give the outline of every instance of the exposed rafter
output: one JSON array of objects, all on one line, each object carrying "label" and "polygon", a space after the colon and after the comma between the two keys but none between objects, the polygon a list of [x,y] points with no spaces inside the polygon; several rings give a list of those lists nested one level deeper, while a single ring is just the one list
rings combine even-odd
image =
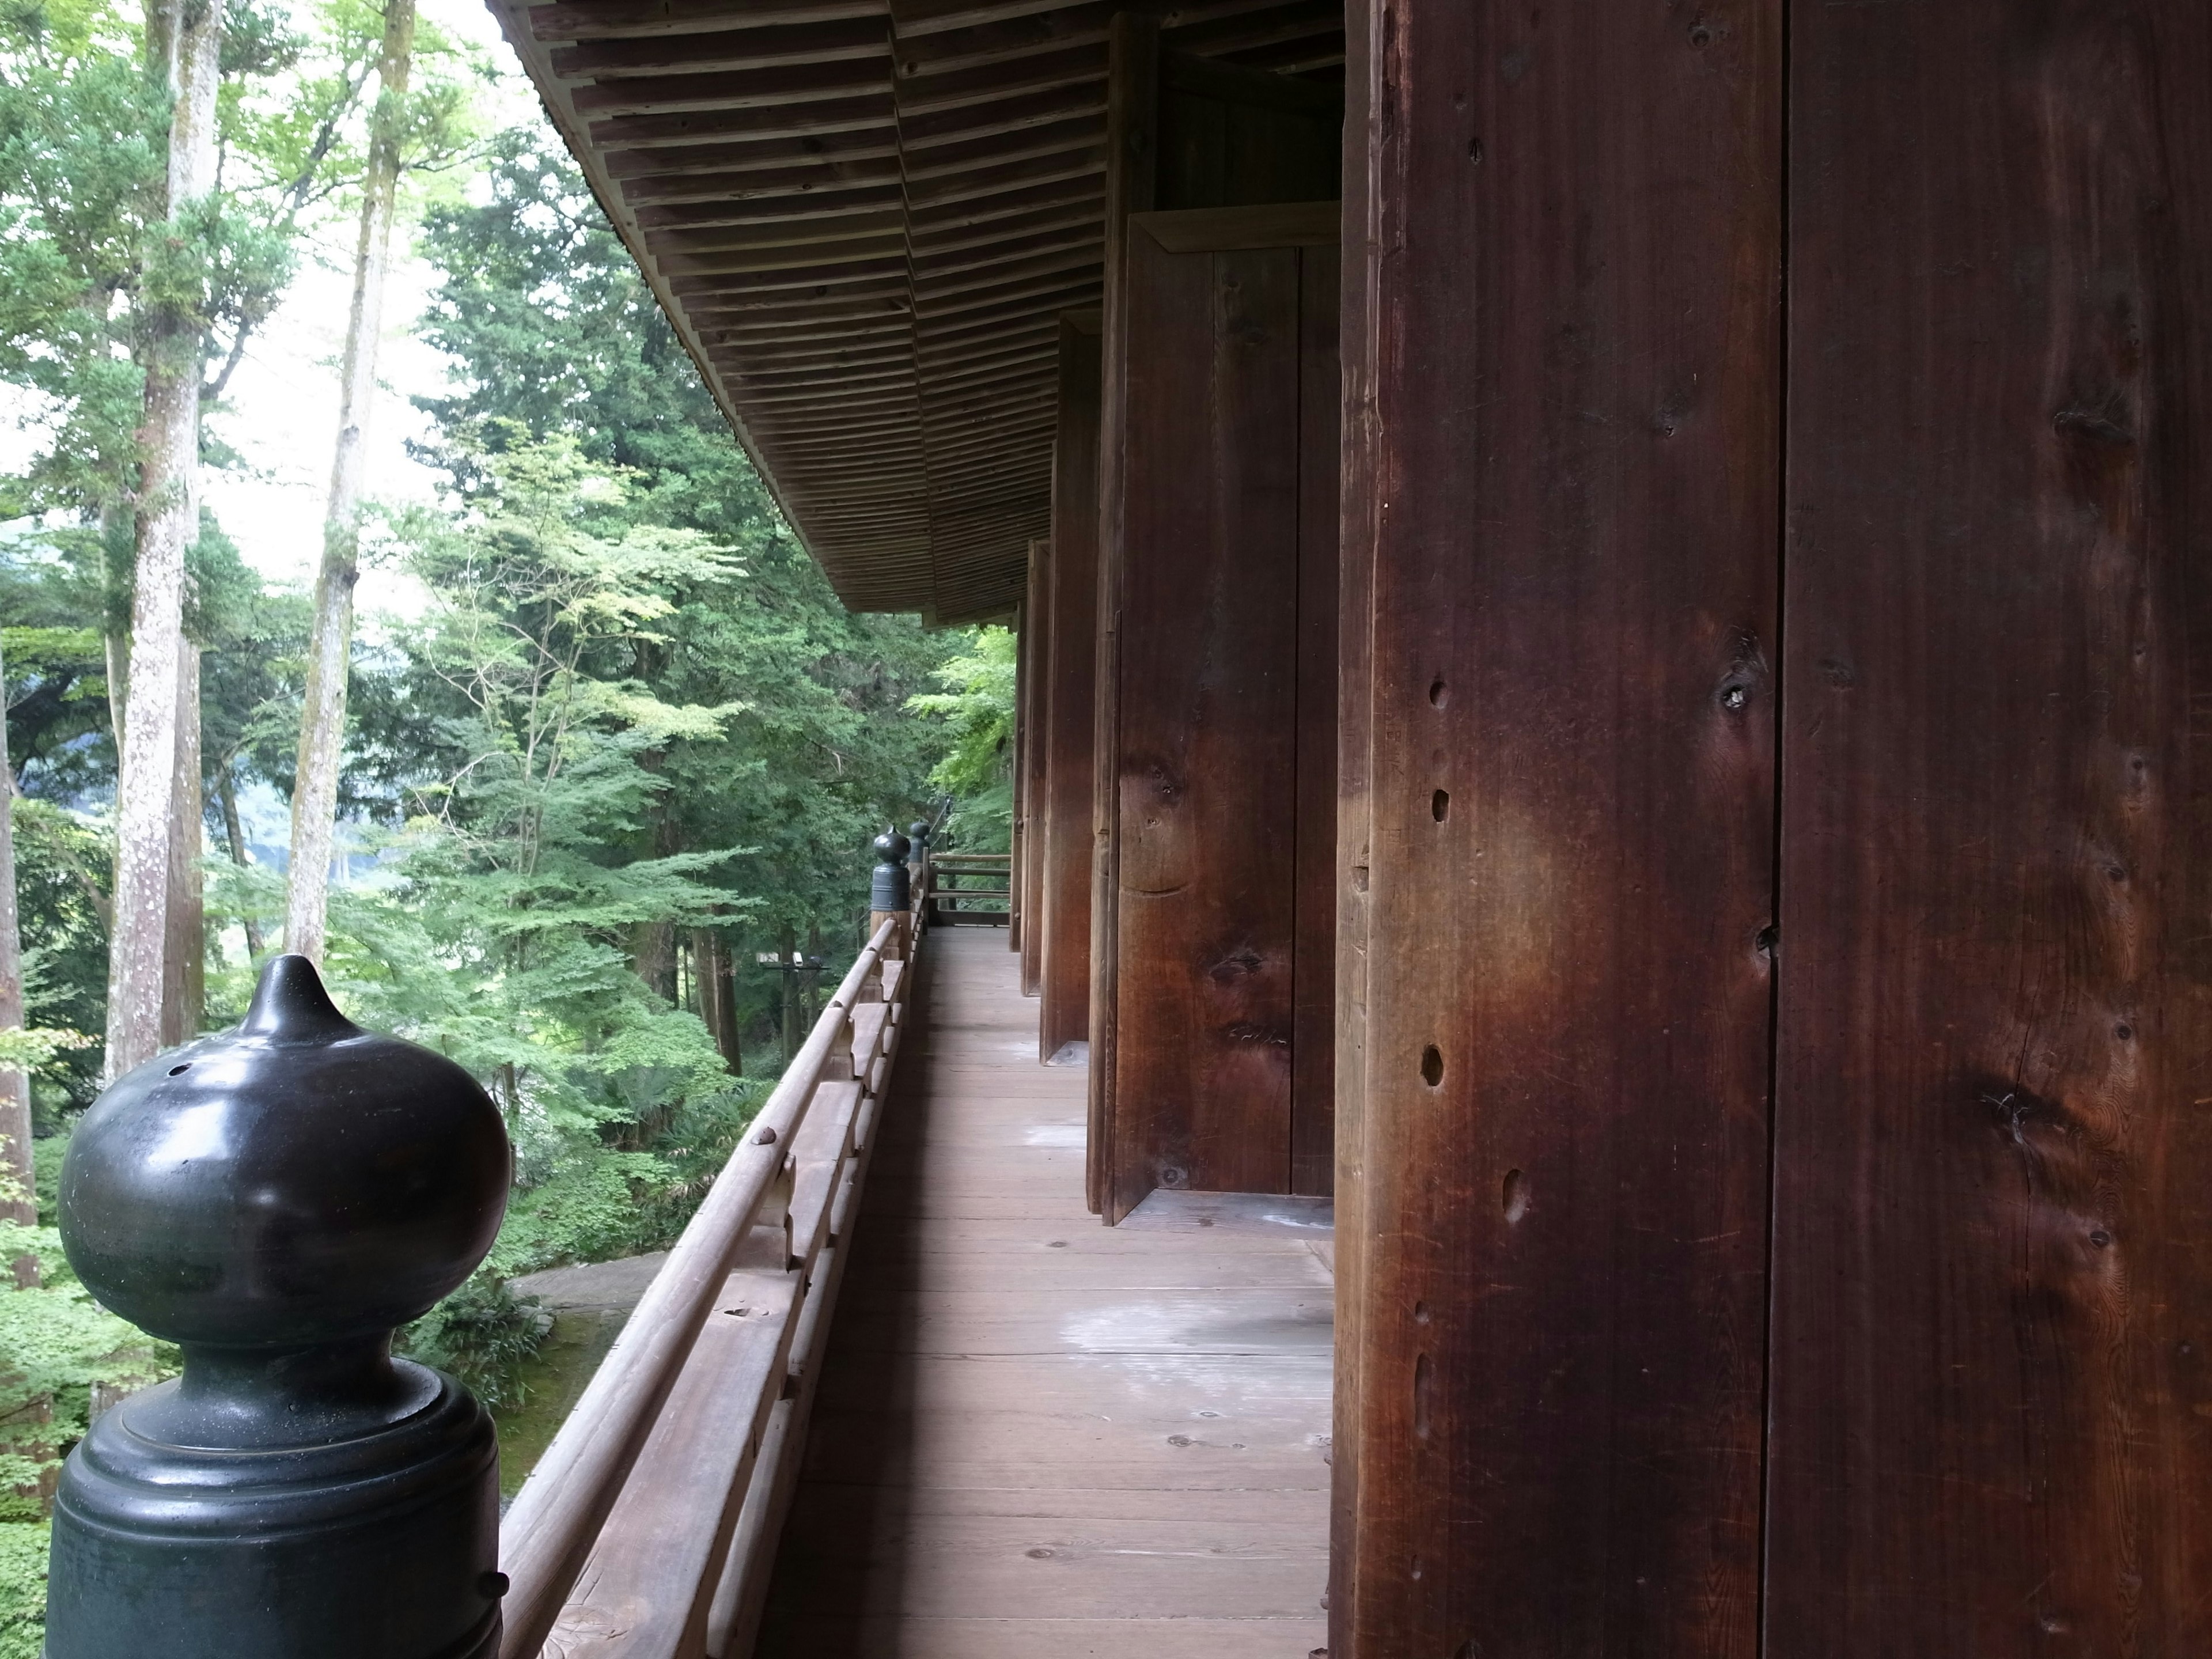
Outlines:
[{"label": "exposed rafter", "polygon": [[[1047,533],[1059,313],[1098,305],[1102,276],[1107,39],[1117,0],[566,0],[533,5],[490,0],[548,109],[787,516],[848,605],[954,622],[1005,613],[1022,596],[1029,542]],[[1342,60],[1342,0],[1141,0],[1179,50],[1247,65],[1327,76]]]}]

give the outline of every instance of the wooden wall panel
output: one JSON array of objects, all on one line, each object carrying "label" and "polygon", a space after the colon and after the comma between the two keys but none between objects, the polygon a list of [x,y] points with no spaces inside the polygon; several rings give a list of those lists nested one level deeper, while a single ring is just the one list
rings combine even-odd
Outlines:
[{"label": "wooden wall panel", "polygon": [[1050,669],[1045,718],[1044,867],[1041,879],[1042,926],[1040,1059],[1049,1060],[1069,1042],[1088,1040],[1093,720],[1095,708],[1100,341],[1097,315],[1063,318],[1060,335],[1059,410],[1053,473],[1051,613],[1048,622]]},{"label": "wooden wall panel", "polygon": [[1016,876],[1022,897],[1021,928],[1014,946],[1019,951],[1019,985],[1024,996],[1040,994],[1043,902],[1042,879],[1046,831],[1046,773],[1049,744],[1045,713],[1051,674],[1051,592],[1054,577],[1048,539],[1030,543],[1026,594],[1022,611],[1024,647],[1018,690],[1023,737],[1016,761],[1021,770],[1020,801],[1023,831]]},{"label": "wooden wall panel", "polygon": [[1292,1035],[1299,507],[1300,252],[1292,249],[1173,255],[1139,231],[1125,248],[1128,363],[1122,447],[1121,720],[1117,780],[1119,1039],[1109,1215],[1117,1219],[1156,1186],[1249,1192],[1284,1191],[1289,1177]]},{"label": "wooden wall panel", "polygon": [[2198,1],[1953,0],[1928,7],[1796,7],[1793,39],[1789,536],[1768,1652],[1778,1659],[1875,1655],[2172,1656],[2212,1653],[2212,771],[2201,732],[2212,696],[2212,14]]},{"label": "wooden wall panel", "polygon": [[1341,468],[1340,477],[1339,674],[1337,791],[1334,1079],[1334,1332],[1328,1625],[1330,1650],[1349,1655],[1364,1591],[1357,1572],[1362,1435],[1344,1433],[1341,1425],[1363,1421],[1366,1316],[1372,1290],[1365,1267],[1365,1034],[1370,880],[1369,820],[1373,677],[1371,593],[1379,499],[1372,485],[1375,321],[1370,274],[1376,264],[1368,139],[1373,37],[1382,10],[1381,0],[1347,0],[1346,146],[1340,231]]},{"label": "wooden wall panel", "polygon": [[1295,790],[1292,1085],[1289,1182],[1292,1193],[1328,1196],[1334,1185],[1335,884],[1338,648],[1339,496],[1341,455],[1339,248],[1333,245],[1299,252],[1299,488],[1295,707]]},{"label": "wooden wall panel", "polygon": [[1126,307],[1123,256],[1130,216],[1153,210],[1156,195],[1160,55],[1157,20],[1126,10],[1115,14],[1110,25],[1102,358],[1097,647],[1094,672],[1093,822],[1089,1085],[1086,1182],[1091,1197],[1109,1224],[1119,1218],[1109,1208],[1119,1041],[1116,952],[1118,926],[1118,762],[1121,743],[1120,653],[1123,623],[1121,562],[1108,553],[1121,543],[1121,446],[1112,438],[1125,424],[1127,403]]},{"label": "wooden wall panel", "polygon": [[[1264,1010],[1279,988],[1286,1002],[1279,1030],[1267,1017],[1234,1019],[1282,1050],[1280,1118],[1266,1143],[1231,1154],[1224,1141],[1243,1109],[1206,1097],[1212,1066],[1194,1049],[1182,1051],[1182,1079],[1167,1096],[1156,1089],[1200,1007],[1170,1005],[1158,988],[1120,963],[1124,765],[1130,748],[1125,688],[1152,685],[1129,670],[1139,633],[1182,625],[1165,612],[1138,609],[1126,588],[1124,506],[1139,499],[1122,477],[1130,381],[1142,354],[1131,344],[1124,255],[1128,216],[1139,212],[1333,199],[1337,185],[1341,99],[1327,86],[1160,52],[1156,24],[1126,12],[1112,23],[1103,386],[1092,908],[1090,1188],[1111,1222],[1170,1170],[1176,1183],[1286,1192],[1292,1181],[1289,1128],[1291,1034],[1297,1024],[1290,933],[1282,936],[1283,986],[1253,987],[1253,1007]],[[1294,591],[1299,580],[1297,554],[1300,322],[1291,313],[1289,401],[1271,412],[1288,422],[1288,454],[1273,459],[1293,481],[1290,569],[1276,580]],[[1144,1085],[1126,1082],[1122,1069],[1137,1011],[1121,1006],[1123,988],[1134,987],[1171,1025],[1137,1034],[1148,1053]],[[1287,916],[1299,876],[1295,825],[1300,810],[1293,784],[1270,808],[1282,822],[1283,860],[1274,876]],[[1324,1191],[1334,1172],[1313,1151],[1325,1082],[1306,1087],[1304,1188]],[[1243,436],[1191,428],[1189,457],[1218,456],[1232,498]],[[1316,1080],[1327,1078],[1329,1025],[1309,1015]],[[1301,636],[1292,609],[1279,675],[1294,684]],[[1218,344],[1209,323],[1207,352],[1188,362],[1151,366],[1188,381]],[[1224,535],[1224,526],[1188,521],[1170,533],[1185,540]],[[1284,252],[1295,306],[1302,255]],[[1326,915],[1310,930],[1326,951],[1331,921]],[[1294,690],[1284,708],[1286,738],[1297,718]],[[1243,1054],[1248,1081],[1270,1074]],[[1167,506],[1152,502],[1158,528],[1169,524]],[[1326,738],[1312,751],[1329,760]]]},{"label": "wooden wall panel", "polygon": [[1370,198],[1357,278],[1353,456],[1350,594],[1365,593],[1368,648],[1346,651],[1346,725],[1367,725],[1364,998],[1356,1146],[1340,1155],[1358,1185],[1347,1340],[1335,1445],[1347,1460],[1334,1659],[1751,1659],[1758,1630],[1775,726],[1778,464],[1781,0],[1716,0],[1701,7],[1477,7],[1459,0],[1389,0],[1364,51],[1369,111],[1352,142]]},{"label": "wooden wall panel", "polygon": [[1012,625],[1016,636],[1016,688],[1010,759],[1011,825],[1008,866],[1008,949],[1018,951],[1021,945],[1024,899],[1022,877],[1024,861],[1026,803],[1024,799],[1025,774],[1022,762],[1028,741],[1028,692],[1031,683],[1029,666],[1032,641],[1024,602],[1016,607]]}]

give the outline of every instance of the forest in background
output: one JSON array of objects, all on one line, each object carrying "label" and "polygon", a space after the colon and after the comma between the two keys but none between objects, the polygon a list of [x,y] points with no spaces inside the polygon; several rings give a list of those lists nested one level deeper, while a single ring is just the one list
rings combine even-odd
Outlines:
[{"label": "forest in background", "polygon": [[[94,1306],[71,1279],[53,1228],[54,1177],[70,1125],[121,1061],[236,1021],[267,955],[308,947],[352,1018],[440,1047],[472,1070],[502,1108],[518,1155],[508,1218],[486,1268],[404,1340],[500,1400],[541,1323],[504,1288],[514,1273],[659,1247],[678,1231],[778,1070],[804,1014],[798,977],[756,969],[762,950],[850,960],[875,831],[951,805],[951,836],[971,848],[1006,845],[1013,648],[1004,629],[925,632],[913,618],[848,614],[782,520],[565,151],[541,123],[491,129],[477,113],[494,69],[415,16],[412,0],[130,11],[99,0],[0,0],[0,375],[34,415],[35,454],[0,483],[0,666],[7,744],[0,872],[0,1083],[31,1115],[36,1168],[1,1160],[0,1659],[39,1651],[46,1507],[59,1462],[100,1401],[173,1370],[175,1355]],[[391,234],[434,267],[436,286],[418,331],[453,366],[420,454],[444,480],[439,503],[394,509],[352,495],[342,435],[318,583],[287,587],[257,575],[198,499],[200,471],[241,465],[205,425],[319,232],[354,248],[356,321]],[[349,336],[343,409],[300,412],[359,436],[374,388],[375,295]],[[403,574],[419,609],[355,626],[349,593],[362,565]],[[256,800],[290,813],[292,859],[258,851],[247,824]],[[169,672],[173,716],[145,689]]]}]

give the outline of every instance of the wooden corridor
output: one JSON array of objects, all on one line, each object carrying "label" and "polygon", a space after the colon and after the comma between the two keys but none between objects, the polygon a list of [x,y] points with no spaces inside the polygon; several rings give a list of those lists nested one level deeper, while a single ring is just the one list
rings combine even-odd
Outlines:
[{"label": "wooden corridor", "polygon": [[1298,1201],[1241,1205],[1169,1194],[1109,1231],[1084,1202],[1085,1072],[1036,1064],[1036,1003],[1018,994],[1018,963],[998,929],[943,929],[931,934],[824,1367],[799,1490],[783,1536],[759,1651],[767,1659],[1300,1659],[1325,1644],[1332,1289],[1326,1237]]}]

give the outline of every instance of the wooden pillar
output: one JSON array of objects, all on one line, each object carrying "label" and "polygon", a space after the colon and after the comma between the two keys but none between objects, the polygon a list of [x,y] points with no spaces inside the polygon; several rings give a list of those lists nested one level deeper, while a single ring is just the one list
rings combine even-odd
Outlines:
[{"label": "wooden pillar", "polygon": [[1099,319],[1096,312],[1065,315],[1060,321],[1058,419],[1053,468],[1051,609],[1048,620],[1049,671],[1042,743],[1048,748],[1043,800],[1044,857],[1041,878],[1040,1058],[1049,1061],[1067,1044],[1088,1040],[1093,720],[1095,712],[1099,368]]},{"label": "wooden pillar", "polygon": [[1049,541],[1040,539],[1030,544],[1026,597],[1023,608],[1023,666],[1018,689],[1023,736],[1017,763],[1020,766],[1023,829],[1018,869],[1009,876],[1022,895],[1023,915],[1016,945],[1019,952],[1019,984],[1024,996],[1039,994],[1043,932],[1043,882],[1048,806],[1047,775],[1050,747],[1046,714],[1051,671],[1050,599],[1053,575]]},{"label": "wooden pillar", "polygon": [[1013,626],[1016,635],[1016,690],[1010,762],[1011,823],[1008,865],[1008,949],[1018,952],[1022,947],[1024,914],[1023,877],[1027,826],[1026,774],[1024,762],[1028,744],[1028,689],[1030,684],[1031,633],[1025,605],[1017,605]]},{"label": "wooden pillar", "polygon": [[1091,1026],[1091,1197],[1113,1222],[1157,1186],[1269,1192],[1328,1191],[1332,1037],[1336,412],[1336,191],[1342,102],[1328,86],[1159,51],[1155,25],[1124,14],[1113,33],[1101,454]]},{"label": "wooden pillar", "polygon": [[2212,769],[2203,737],[2212,693],[2212,13],[2197,0],[2031,5],[1951,0],[1871,13],[1798,3],[1792,32],[1787,630],[1767,1651],[1780,1659],[1893,1654],[2002,1656],[2212,1654]]},{"label": "wooden pillar", "polygon": [[1549,1659],[1753,1659],[1758,1632],[1775,756],[1776,539],[1779,514],[1780,0],[1743,0],[1723,9],[1474,6],[1455,0],[1354,4],[1353,252],[1344,624],[1346,879],[1344,962],[1350,1090],[1338,1144],[1341,1232],[1332,1659],[1546,1656]]}]

